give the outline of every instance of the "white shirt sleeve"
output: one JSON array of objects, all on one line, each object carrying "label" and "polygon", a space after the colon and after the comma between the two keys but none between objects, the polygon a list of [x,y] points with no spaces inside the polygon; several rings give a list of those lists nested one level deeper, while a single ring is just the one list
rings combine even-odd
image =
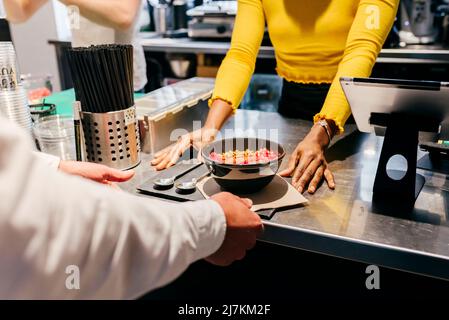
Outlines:
[{"label": "white shirt sleeve", "polygon": [[27,299],[31,298],[46,299],[98,298],[125,299],[134,298],[174,280],[193,262],[214,253],[221,245],[225,235],[226,223],[222,209],[216,202],[209,200],[180,204],[176,204],[138,197],[80,178],[67,175],[51,169],[45,163],[35,160],[32,154],[30,141],[18,127],[0,117],[0,299]]},{"label": "white shirt sleeve", "polygon": [[33,151],[33,155],[36,159],[38,161],[42,161],[48,165],[51,168],[55,169],[55,170],[59,168],[60,160],[61,160],[59,157],[41,152],[35,151]]}]

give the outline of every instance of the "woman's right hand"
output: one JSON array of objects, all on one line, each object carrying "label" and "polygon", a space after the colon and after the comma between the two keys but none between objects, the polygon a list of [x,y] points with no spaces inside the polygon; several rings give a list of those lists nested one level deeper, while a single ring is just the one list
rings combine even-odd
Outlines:
[{"label": "woman's right hand", "polygon": [[160,151],[155,154],[154,158],[151,162],[151,166],[155,166],[156,170],[162,170],[168,168],[172,166],[176,163],[186,150],[190,149],[190,147],[194,147],[199,152],[197,157],[200,157],[202,147],[208,143],[214,141],[217,131],[218,130],[210,129],[203,128],[189,133],[179,137],[177,142]]},{"label": "woman's right hand", "polygon": [[233,109],[227,102],[217,99],[213,103],[209,111],[208,116],[203,128],[194,131],[179,137],[176,143],[156,153],[150,164],[158,170],[162,170],[173,166],[179,159],[186,150],[192,147],[199,151],[199,158],[201,155],[201,150],[203,146],[213,141],[215,138],[219,130],[223,125],[232,113]]}]

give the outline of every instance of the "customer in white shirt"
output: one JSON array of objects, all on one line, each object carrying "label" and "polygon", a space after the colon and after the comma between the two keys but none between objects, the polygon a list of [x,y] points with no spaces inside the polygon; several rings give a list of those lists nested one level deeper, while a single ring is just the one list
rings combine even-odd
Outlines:
[{"label": "customer in white shirt", "polygon": [[[216,265],[227,265],[237,259],[243,258],[247,250],[254,246],[257,234],[263,229],[259,216],[250,210],[251,202],[226,193],[217,194],[212,200],[176,204],[134,196],[76,176],[67,175],[50,167],[47,161],[32,151],[32,142],[24,131],[4,118],[0,118],[0,299],[102,299],[106,298],[119,299],[135,298],[149,291],[169,283],[182,273],[193,262],[203,258]],[[79,288],[67,286],[68,270],[79,269]]]},{"label": "customer in white shirt", "polygon": [[[139,31],[139,15],[143,8],[143,4],[142,0],[58,0],[62,3],[68,6],[74,6],[78,8],[81,15],[79,21],[79,25],[75,24],[71,25],[73,47],[81,47],[93,45],[108,44],[129,44],[133,45],[134,51],[134,91],[141,91],[145,86],[147,82],[146,69],[146,63],[143,48],[140,43],[138,35]],[[7,18],[10,22],[19,23],[26,21],[49,0],[4,0],[4,5],[6,10]]]}]

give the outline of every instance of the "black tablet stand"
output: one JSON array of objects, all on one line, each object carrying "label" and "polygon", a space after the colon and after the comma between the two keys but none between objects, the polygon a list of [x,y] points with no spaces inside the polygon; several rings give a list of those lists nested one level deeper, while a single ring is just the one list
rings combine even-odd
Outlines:
[{"label": "black tablet stand", "polygon": [[[419,131],[437,131],[439,122],[434,119],[417,118],[406,114],[394,113],[388,114],[372,113],[370,119],[370,124],[386,127],[385,136],[376,174],[373,190],[373,201],[394,204],[398,204],[403,208],[413,208],[415,202],[425,182],[424,177],[416,173],[418,139]],[[407,172],[393,170],[387,170],[387,164],[390,158],[395,155],[402,155],[407,161]]]}]

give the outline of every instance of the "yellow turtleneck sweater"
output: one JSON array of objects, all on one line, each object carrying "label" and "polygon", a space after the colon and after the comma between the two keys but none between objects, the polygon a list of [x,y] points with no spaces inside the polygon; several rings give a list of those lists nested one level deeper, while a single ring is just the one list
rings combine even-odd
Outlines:
[{"label": "yellow turtleneck sweater", "polygon": [[231,43],[231,47],[221,65],[217,76],[215,88],[211,103],[216,99],[221,99],[231,104],[234,109],[238,107],[248,86],[251,77],[254,71],[255,63],[266,25],[275,50],[278,74],[287,80],[302,83],[332,83],[321,112],[315,116],[315,121],[322,118],[334,120],[341,133],[344,124],[351,112],[339,82],[340,76],[368,77],[396,16],[399,0],[238,0],[238,11]]}]

